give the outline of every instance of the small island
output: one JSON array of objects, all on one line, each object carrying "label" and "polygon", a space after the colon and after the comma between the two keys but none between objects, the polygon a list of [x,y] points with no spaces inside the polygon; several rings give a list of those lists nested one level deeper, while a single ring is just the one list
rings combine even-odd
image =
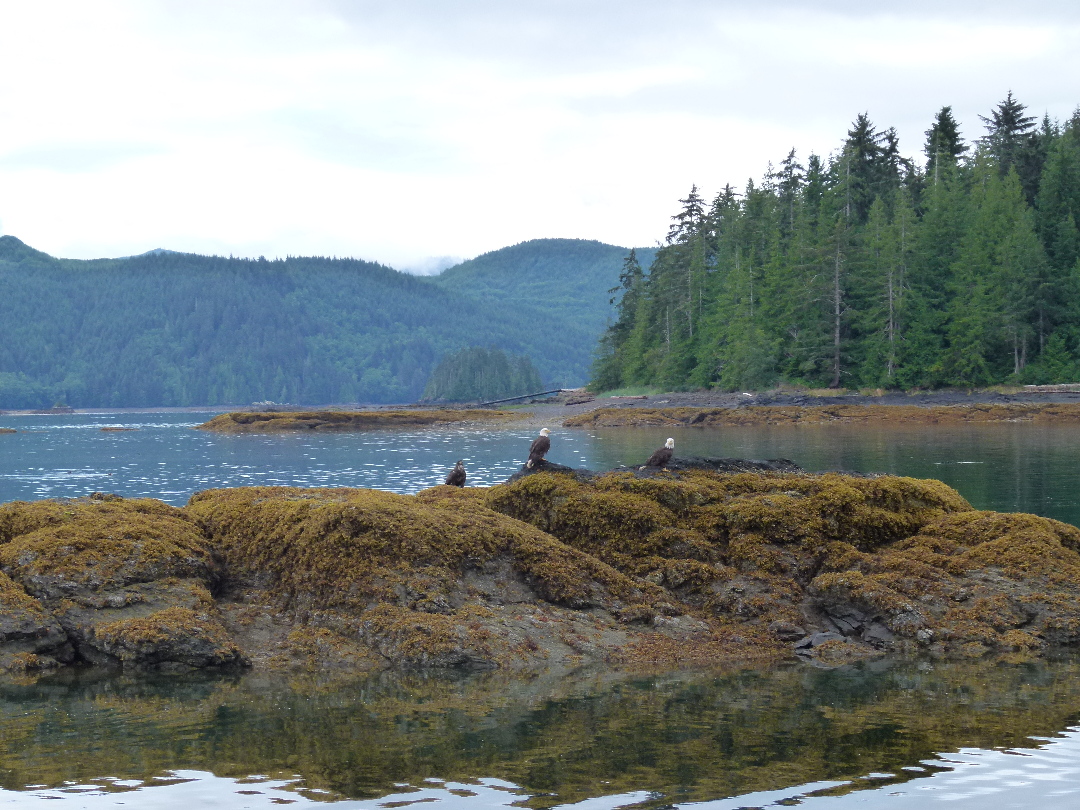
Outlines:
[{"label": "small island", "polygon": [[477,409],[402,409],[397,410],[341,411],[257,412],[233,412],[221,414],[198,426],[197,429],[229,434],[250,433],[306,432],[352,432],[395,427],[415,427],[475,422],[508,422],[523,417],[517,412]]},{"label": "small island", "polygon": [[364,489],[238,488],[197,492],[183,508],[100,493],[78,499],[0,505],[0,669],[34,671],[76,664],[171,671],[228,667],[357,673],[389,668],[492,668],[521,672],[594,664],[623,669],[762,662],[801,657],[825,666],[893,652],[975,657],[991,653],[1037,654],[1080,642],[1080,529],[1047,518],[976,510],[942,482],[898,477],[804,473],[787,461],[685,460],[663,470],[571,471],[545,462],[491,488],[435,487],[410,496]]}]

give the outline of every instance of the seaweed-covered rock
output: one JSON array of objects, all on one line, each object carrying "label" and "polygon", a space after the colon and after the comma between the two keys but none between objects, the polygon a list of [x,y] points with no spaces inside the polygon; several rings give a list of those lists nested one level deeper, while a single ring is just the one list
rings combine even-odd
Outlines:
[{"label": "seaweed-covered rock", "polygon": [[195,578],[204,581],[211,580],[213,566],[205,538],[191,519],[178,509],[150,499],[135,500],[66,502],[65,520],[56,521],[54,512],[42,508],[37,522],[26,519],[21,533],[0,546],[0,569],[19,582],[31,595],[46,599],[70,598],[78,602],[96,601],[100,594],[167,577]]},{"label": "seaweed-covered rock", "polygon": [[410,496],[361,489],[239,488],[199,492],[183,510],[152,501],[104,497],[0,506],[0,667],[30,669],[74,662],[157,669],[243,665],[301,668],[464,667],[531,668],[585,663],[676,665],[798,654],[830,666],[884,651],[911,650],[977,655],[989,650],[1027,650],[1080,644],[1080,529],[1036,516],[979,512],[943,483],[887,476],[813,475],[789,470],[785,461],[692,460],[675,469],[593,473],[547,465],[490,489],[441,486]]},{"label": "seaweed-covered rock", "polygon": [[198,426],[198,429],[226,433],[331,432],[353,432],[383,428],[429,426],[471,422],[508,422],[524,417],[518,412],[483,409],[446,409],[415,409],[358,411],[234,412],[221,414]]},{"label": "seaweed-covered rock", "polygon": [[197,611],[187,607],[172,606],[139,618],[121,619],[95,626],[95,647],[105,655],[110,656],[126,666],[161,669],[219,667],[245,664],[244,655],[219,622],[207,611]]},{"label": "seaweed-covered rock", "polygon": [[488,505],[549,532],[566,543],[605,560],[624,573],[664,588],[682,609],[757,626],[766,622],[780,639],[794,635],[775,632],[777,626],[837,633],[870,649],[930,648],[963,652],[1070,644],[1080,641],[1080,608],[1075,607],[1080,584],[1080,529],[1036,516],[975,512],[956,492],[939,482],[892,477],[758,473],[723,475],[694,470],[643,476],[628,470],[584,479],[579,476],[539,474],[490,489]]},{"label": "seaweed-covered rock", "polygon": [[[109,666],[165,667],[198,667],[236,663],[240,654],[221,641],[224,630],[213,616],[215,609],[210,590],[218,576],[207,540],[193,519],[180,510],[157,501],[96,494],[90,498],[7,504],[0,511],[4,543],[0,544],[0,573],[13,587],[6,589],[1,622],[35,625],[33,652],[65,663],[78,660]],[[7,632],[0,637],[0,652],[13,655],[28,651],[28,634]],[[165,625],[152,617],[176,618],[175,611],[191,611],[201,608],[200,621],[172,622],[173,636],[164,638]],[[214,637],[218,652],[210,652],[198,639]],[[138,635],[138,628],[150,628],[137,645],[128,643]]]},{"label": "seaweed-covered rock", "polygon": [[979,652],[986,649],[1024,649],[1080,643],[1080,528],[1033,515],[971,511],[943,516],[924,525],[918,533],[870,555],[835,546],[807,590],[812,602],[829,620],[844,606],[863,618],[852,630],[862,635],[876,622],[884,625],[894,636],[917,645]]},{"label": "seaweed-covered rock", "polygon": [[54,617],[45,611],[37,600],[27,594],[6,575],[0,572],[0,671],[7,669],[33,669],[56,665],[58,661],[70,662],[74,656],[66,634]]},{"label": "seaweed-covered rock", "polygon": [[617,407],[599,408],[565,419],[562,426],[587,428],[660,426],[677,427],[724,427],[785,424],[882,424],[957,424],[1024,421],[1065,423],[1080,420],[1080,403],[958,403],[943,405],[846,403],[834,401],[828,404],[810,405],[808,399],[798,399],[787,405],[766,405],[763,397],[756,406],[753,399],[723,407],[673,407],[663,408]]},{"label": "seaweed-covered rock", "polygon": [[475,494],[443,485],[414,497],[360,489],[251,488],[207,491],[193,497],[187,511],[197,517],[221,554],[232,592],[256,587],[301,620],[344,631],[346,637],[356,636],[398,665],[491,665],[506,658],[515,646],[523,643],[527,659],[541,658],[539,633],[530,633],[535,649],[503,626],[521,620],[520,613],[542,605],[545,609],[581,611],[596,608],[611,611],[658,596],[660,591],[649,583],[637,582],[592,556],[572,548],[529,525],[490,510]]}]

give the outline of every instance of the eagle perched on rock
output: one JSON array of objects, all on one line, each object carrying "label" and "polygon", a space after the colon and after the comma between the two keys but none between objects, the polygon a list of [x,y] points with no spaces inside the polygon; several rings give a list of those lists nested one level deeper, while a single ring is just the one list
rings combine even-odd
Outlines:
[{"label": "eagle perched on rock", "polygon": [[671,460],[673,456],[674,444],[674,439],[669,437],[663,446],[654,452],[640,469],[644,469],[647,467],[665,467]]},{"label": "eagle perched on rock", "polygon": [[538,462],[544,460],[544,456],[550,449],[549,429],[542,428],[538,437],[532,443],[530,447],[528,459],[526,463],[526,468],[531,469]]},{"label": "eagle perched on rock", "polygon": [[457,460],[455,466],[447,476],[444,483],[453,486],[464,487],[466,480],[466,471],[461,460]]}]

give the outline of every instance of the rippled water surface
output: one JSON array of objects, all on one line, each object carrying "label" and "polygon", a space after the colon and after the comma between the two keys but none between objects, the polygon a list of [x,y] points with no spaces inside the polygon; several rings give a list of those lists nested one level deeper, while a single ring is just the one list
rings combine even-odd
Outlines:
[{"label": "rippled water surface", "polygon": [[[343,807],[386,808],[433,804],[464,810],[509,806],[606,810],[624,806],[716,810],[795,806],[814,808],[1080,808],[1080,665],[1063,662],[880,662],[824,672],[805,665],[762,672],[621,678],[605,673],[509,680],[490,675],[456,679],[400,676],[333,684],[283,683],[258,676],[145,678],[60,674],[33,681],[0,679],[0,806],[254,808],[334,802]],[[518,427],[375,431],[361,434],[224,436],[191,429],[213,414],[0,416],[0,425],[19,432],[0,435],[0,502],[110,492],[183,504],[198,489],[242,485],[354,486],[409,493],[437,484],[461,457],[475,486],[499,483],[519,468],[535,429]],[[807,469],[892,473],[945,480],[979,508],[1032,512],[1080,524],[1080,431],[1070,427],[1015,424],[941,428],[789,427],[713,430],[553,430],[552,461],[595,469],[640,462],[670,434],[680,455],[790,459]]]},{"label": "rippled water surface", "polygon": [[[82,414],[47,416],[0,416],[0,425],[19,432],[0,435],[0,501],[84,495],[98,490],[158,498],[183,505],[194,491],[213,487],[251,485],[338,486],[375,488],[410,493],[440,483],[458,458],[464,459],[472,486],[499,483],[520,468],[536,430],[529,428],[446,427],[421,430],[384,430],[350,434],[220,435],[192,429],[214,414],[180,414]],[[677,455],[790,459],[806,469],[891,473],[946,481],[978,508],[1035,513],[1080,525],[1080,430],[1072,426],[1046,426],[1021,423],[971,426],[901,426],[889,428],[854,426],[792,426],[721,429],[613,429],[594,431],[554,428],[550,459],[569,466],[597,469],[642,462],[669,434],[675,437]]]}]

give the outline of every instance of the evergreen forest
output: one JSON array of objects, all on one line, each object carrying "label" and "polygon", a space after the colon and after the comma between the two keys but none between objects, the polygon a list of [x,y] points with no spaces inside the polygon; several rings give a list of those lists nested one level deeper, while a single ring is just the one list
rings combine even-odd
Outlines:
[{"label": "evergreen forest", "polygon": [[783,382],[819,387],[912,389],[1080,381],[1080,110],[1064,123],[1034,117],[1011,93],[982,119],[983,135],[966,143],[950,106],[943,107],[930,121],[919,162],[902,155],[895,129],[878,129],[865,114],[857,115],[840,147],[826,158],[811,154],[802,161],[794,149],[740,193],[728,185],[709,202],[695,186],[682,201],[650,270],[634,250],[625,259],[615,295],[617,315],[599,342],[590,388],[601,390],[644,385],[669,389],[715,387],[727,390],[759,389]]},{"label": "evergreen forest", "polygon": [[[590,357],[592,348],[611,320],[613,313],[608,289],[617,284],[626,250],[599,242],[576,239],[537,239],[487,253],[450,268],[431,279],[436,285],[481,300],[496,302],[543,315],[541,320],[528,325],[532,328],[544,328],[550,323],[571,322],[588,334]],[[656,253],[656,248],[637,248],[635,252],[641,265],[649,267]]]},{"label": "evergreen forest", "polygon": [[542,381],[539,373],[527,356],[512,357],[497,348],[468,347],[443,357],[434,370],[424,390],[423,399],[454,402],[488,401],[542,391]]},{"label": "evergreen forest", "polygon": [[[584,384],[601,324],[589,329],[568,317],[468,294],[370,262],[330,258],[241,259],[156,251],[136,257],[87,261],[58,259],[29,247],[11,235],[0,237],[0,408],[46,408],[60,402],[75,407],[128,407],[238,405],[267,400],[301,405],[412,402],[419,399],[441,357],[471,346],[497,346],[515,355],[532,357],[546,383],[561,386]],[[607,278],[616,279],[626,248],[603,246],[609,255]],[[601,279],[594,297],[608,306]]]}]

